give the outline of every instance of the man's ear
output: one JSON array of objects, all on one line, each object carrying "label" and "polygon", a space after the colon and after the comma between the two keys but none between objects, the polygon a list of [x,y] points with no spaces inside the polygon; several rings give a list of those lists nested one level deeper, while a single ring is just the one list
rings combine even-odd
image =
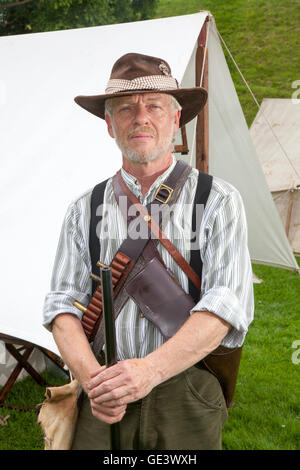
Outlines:
[{"label": "man's ear", "polygon": [[182,111],[178,110],[175,112],[174,121],[174,135],[176,134],[179,128],[181,112]]},{"label": "man's ear", "polygon": [[105,114],[105,120],[107,124],[107,129],[109,134],[113,139],[114,137],[113,129],[110,116],[107,114]]}]

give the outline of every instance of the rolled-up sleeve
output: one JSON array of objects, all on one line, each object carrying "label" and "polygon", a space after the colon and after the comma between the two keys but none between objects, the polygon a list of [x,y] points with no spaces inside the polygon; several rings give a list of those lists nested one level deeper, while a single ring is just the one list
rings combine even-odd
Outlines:
[{"label": "rolled-up sleeve", "polygon": [[43,315],[43,326],[50,331],[52,330],[52,322],[56,316],[62,313],[71,313],[81,319],[82,314],[73,304],[75,300],[86,306],[90,299],[91,283],[90,274],[91,270],[89,252],[88,248],[85,243],[86,237],[83,232],[88,230],[87,222],[89,214],[85,214],[89,206],[88,204],[84,204],[84,208],[80,207],[85,201],[82,199],[71,204],[68,209],[62,226],[53,269],[51,281],[51,290],[46,296],[44,304]]},{"label": "rolled-up sleeve", "polygon": [[247,223],[243,203],[239,192],[233,189],[230,193],[223,197],[215,211],[215,215],[213,219],[205,222],[204,236],[202,240],[201,252],[203,263],[201,298],[191,311],[210,311],[233,326],[220,344],[230,348],[241,346],[243,343],[254,314],[253,286],[251,261],[248,250],[247,239]]}]

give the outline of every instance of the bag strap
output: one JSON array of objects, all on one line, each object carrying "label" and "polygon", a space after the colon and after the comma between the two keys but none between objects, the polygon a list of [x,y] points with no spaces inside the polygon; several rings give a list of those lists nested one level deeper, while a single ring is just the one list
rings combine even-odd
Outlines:
[{"label": "bag strap", "polygon": [[147,225],[149,229],[161,243],[170,254],[176,262],[186,274],[198,290],[202,289],[201,288],[201,280],[174,245],[170,241],[164,234],[161,229],[159,225],[153,217],[149,213],[147,207],[146,207],[139,203],[138,199],[130,192],[127,186],[118,172],[118,179],[120,185],[132,204],[132,205],[136,206],[137,210],[141,212],[142,219]]},{"label": "bag strap", "polygon": [[[188,263],[181,254],[164,234],[159,225],[150,215],[148,211],[150,205],[146,206],[141,205],[137,198],[130,191],[124,181],[119,171],[116,176],[118,177],[119,187],[122,188],[130,201],[140,212],[147,224],[149,229],[161,243],[188,277],[189,285],[189,292],[197,304],[200,296],[201,288],[202,267],[203,265],[199,248],[191,250],[190,263]],[[200,171],[199,171],[196,191],[194,200],[192,218],[192,233],[196,234],[196,239],[199,232],[200,227],[197,227],[197,222],[198,206],[200,205],[205,208],[211,190],[213,177]],[[181,190],[182,185],[178,184],[177,191]]]}]

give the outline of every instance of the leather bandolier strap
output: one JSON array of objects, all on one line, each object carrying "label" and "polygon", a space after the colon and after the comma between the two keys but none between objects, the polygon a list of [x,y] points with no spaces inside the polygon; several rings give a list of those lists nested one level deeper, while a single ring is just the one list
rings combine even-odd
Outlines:
[{"label": "leather bandolier strap", "polygon": [[[81,322],[86,335],[91,343],[92,342],[98,329],[100,323],[102,319],[102,289],[99,276],[92,274],[92,279],[99,283],[95,290],[91,299],[88,305],[84,310]],[[129,257],[118,251],[111,264],[112,278],[114,297],[116,297],[130,271],[133,264]]]}]

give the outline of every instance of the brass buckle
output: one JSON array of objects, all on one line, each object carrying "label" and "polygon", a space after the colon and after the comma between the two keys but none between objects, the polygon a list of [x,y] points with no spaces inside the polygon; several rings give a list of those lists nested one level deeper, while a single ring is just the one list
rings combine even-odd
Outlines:
[{"label": "brass buckle", "polygon": [[[164,184],[160,184],[160,185],[157,190],[154,196],[154,199],[160,202],[165,204],[168,203],[172,195],[173,191],[173,189]],[[162,195],[158,196],[161,190],[164,190],[168,192],[168,195],[166,199],[164,200],[160,197],[162,197]]]}]

